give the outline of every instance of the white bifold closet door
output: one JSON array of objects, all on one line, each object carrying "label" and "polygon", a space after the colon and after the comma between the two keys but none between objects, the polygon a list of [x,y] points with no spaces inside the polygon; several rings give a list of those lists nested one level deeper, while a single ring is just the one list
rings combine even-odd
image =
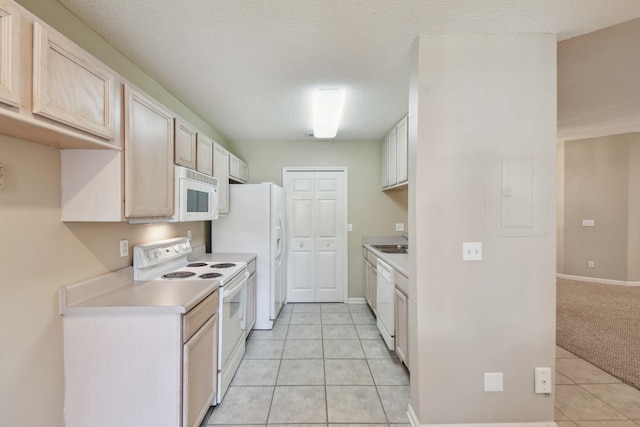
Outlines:
[{"label": "white bifold closet door", "polygon": [[347,246],[347,219],[346,174],[345,170],[335,171],[309,170],[294,171],[286,170],[283,174],[283,183],[286,191],[288,242],[287,302],[345,302],[347,298],[346,290]]}]

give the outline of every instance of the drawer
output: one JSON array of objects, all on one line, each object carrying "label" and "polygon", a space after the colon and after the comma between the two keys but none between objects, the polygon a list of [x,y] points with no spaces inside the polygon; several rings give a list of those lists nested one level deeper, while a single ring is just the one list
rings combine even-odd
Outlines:
[{"label": "drawer", "polygon": [[252,274],[256,271],[256,260],[255,258],[247,264],[247,270],[250,276]]},{"label": "drawer", "polygon": [[183,316],[183,342],[187,342],[217,311],[218,307],[219,297],[218,289]]}]

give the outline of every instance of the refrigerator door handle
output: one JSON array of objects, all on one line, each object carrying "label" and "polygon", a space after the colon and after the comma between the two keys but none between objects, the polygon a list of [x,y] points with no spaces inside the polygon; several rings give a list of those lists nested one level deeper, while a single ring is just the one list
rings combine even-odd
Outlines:
[{"label": "refrigerator door handle", "polygon": [[286,255],[286,234],[282,217],[283,216],[279,216],[278,219],[280,232],[277,238],[277,243],[278,250],[276,258],[281,266]]}]

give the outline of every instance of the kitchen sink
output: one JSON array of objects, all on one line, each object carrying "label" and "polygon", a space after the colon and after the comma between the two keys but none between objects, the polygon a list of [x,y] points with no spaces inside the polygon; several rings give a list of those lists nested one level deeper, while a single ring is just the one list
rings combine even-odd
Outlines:
[{"label": "kitchen sink", "polygon": [[406,246],[402,245],[395,245],[387,244],[385,245],[372,245],[373,247],[382,252],[385,253],[408,254],[408,249]]}]

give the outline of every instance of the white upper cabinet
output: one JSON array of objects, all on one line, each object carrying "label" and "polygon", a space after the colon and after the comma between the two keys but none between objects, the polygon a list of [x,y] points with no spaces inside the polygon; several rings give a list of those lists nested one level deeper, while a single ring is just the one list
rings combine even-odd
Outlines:
[{"label": "white upper cabinet", "polygon": [[405,116],[387,135],[384,140],[382,146],[382,186],[383,190],[402,187],[408,185],[408,116]]},{"label": "white upper cabinet", "polygon": [[214,142],[210,139],[201,133],[198,133],[197,137],[196,170],[199,172],[212,176],[213,174],[213,152]]},{"label": "white upper cabinet", "polygon": [[33,113],[111,141],[114,137],[114,105],[115,75],[102,64],[82,49],[57,32],[42,25],[37,20],[34,24],[33,43],[33,100],[32,109]]},{"label": "white upper cabinet", "polygon": [[176,118],[175,123],[175,155],[174,160],[175,164],[181,165],[190,169],[196,170],[197,131],[192,127],[181,119]]},{"label": "white upper cabinet", "polygon": [[19,87],[20,89],[19,56],[20,22],[20,14],[19,9],[10,1],[0,0],[0,102],[15,107],[19,105],[20,100]]}]

